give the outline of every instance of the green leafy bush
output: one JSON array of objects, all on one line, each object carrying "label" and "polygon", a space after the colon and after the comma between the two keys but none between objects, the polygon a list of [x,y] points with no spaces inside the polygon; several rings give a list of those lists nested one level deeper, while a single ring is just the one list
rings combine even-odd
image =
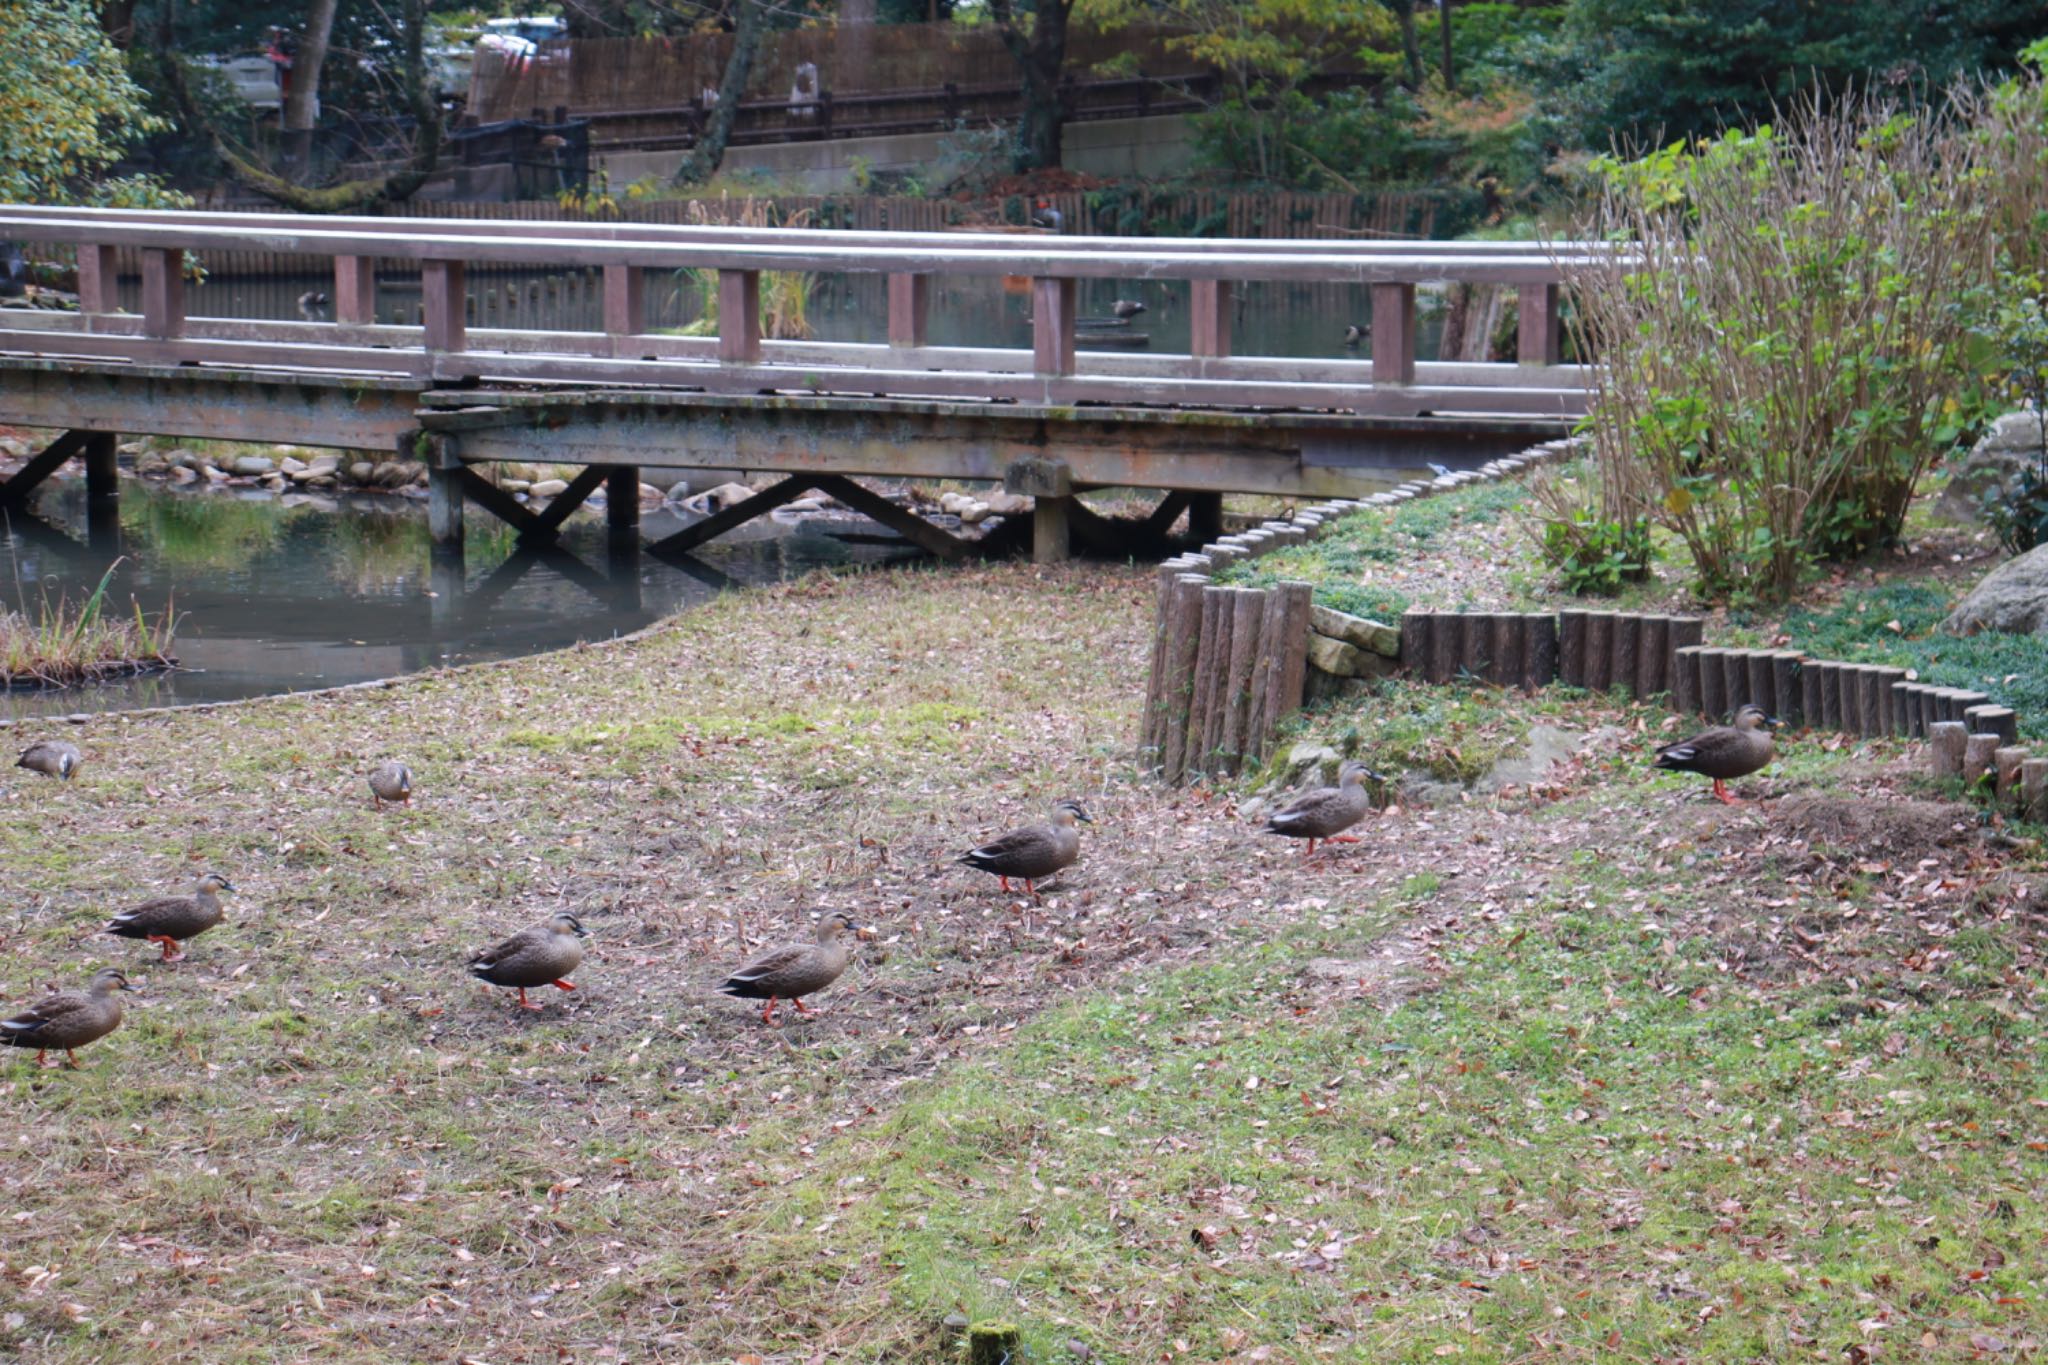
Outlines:
[{"label": "green leafy bush", "polygon": [[[1982,330],[1990,347],[2003,364],[2003,393],[2029,405],[2036,414],[2048,413],[2048,310],[2042,301],[2048,287],[2039,277],[2013,278],[2009,287],[2018,292],[2000,303]],[[2015,484],[2008,486],[1995,481],[1982,492],[1983,515],[2009,553],[2022,554],[2048,541],[2048,422],[2037,422],[2039,445],[2033,464],[2022,468]]]},{"label": "green leafy bush", "polygon": [[1655,553],[1649,522],[1644,517],[1628,522],[1604,519],[1583,508],[1568,518],[1550,518],[1543,523],[1542,546],[1545,560],[1556,570],[1563,585],[1574,594],[1616,594],[1628,583],[1644,581]]}]

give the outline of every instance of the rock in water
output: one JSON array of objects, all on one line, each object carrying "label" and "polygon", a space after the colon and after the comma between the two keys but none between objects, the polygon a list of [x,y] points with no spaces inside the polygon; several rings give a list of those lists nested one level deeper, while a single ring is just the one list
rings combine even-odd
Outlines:
[{"label": "rock in water", "polygon": [[2048,545],[2043,545],[2008,561],[1986,576],[1942,623],[1942,629],[1952,634],[1969,636],[1986,631],[2014,634],[2048,634]]},{"label": "rock in water", "polygon": [[2005,414],[1956,466],[1936,507],[1939,516],[1967,524],[1982,523],[1985,498],[2008,495],[2016,489],[2021,470],[2042,457],[2042,414],[2021,410]]}]

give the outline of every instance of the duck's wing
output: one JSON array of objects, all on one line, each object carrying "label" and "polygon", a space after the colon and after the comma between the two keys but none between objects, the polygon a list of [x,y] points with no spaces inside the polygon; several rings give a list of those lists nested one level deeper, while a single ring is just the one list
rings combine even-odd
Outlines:
[{"label": "duck's wing", "polygon": [[479,975],[516,968],[538,958],[547,948],[548,930],[536,927],[523,931],[480,953],[470,960],[471,970]]},{"label": "duck's wing", "polygon": [[753,987],[766,980],[786,974],[801,963],[812,950],[806,945],[788,945],[768,950],[758,955],[734,971],[717,989],[728,994],[746,994],[749,987]]},{"label": "duck's wing", "polygon": [[0,1041],[17,1046],[37,1046],[36,1038],[54,1026],[61,1029],[65,1023],[77,1018],[80,1012],[93,1009],[95,1003],[90,996],[79,992],[64,992],[49,997],[17,1015],[0,1021]]},{"label": "duck's wing", "polygon": [[1006,864],[1053,850],[1056,846],[1052,832],[1047,827],[1031,826],[1006,833],[961,855],[960,861],[984,867]]},{"label": "duck's wing", "polygon": [[1332,812],[1344,796],[1339,788],[1318,788],[1303,794],[1272,814],[1267,821],[1266,829],[1270,832],[1286,833],[1315,823]]},{"label": "duck's wing", "polygon": [[121,937],[145,937],[151,934],[171,933],[185,927],[200,917],[196,902],[190,897],[169,897],[150,900],[114,915],[105,931]]}]

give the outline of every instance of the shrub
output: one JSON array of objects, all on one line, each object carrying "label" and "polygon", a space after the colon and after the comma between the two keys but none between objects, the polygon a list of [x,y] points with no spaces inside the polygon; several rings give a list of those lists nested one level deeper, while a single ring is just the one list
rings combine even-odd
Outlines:
[{"label": "shrub", "polygon": [[1641,517],[1631,522],[1604,519],[1581,507],[1569,517],[1550,517],[1543,522],[1542,549],[1546,561],[1556,570],[1563,585],[1573,594],[1616,594],[1628,583],[1645,580],[1654,552],[1648,520]]},{"label": "shrub", "polygon": [[[1599,520],[1625,525],[1647,519],[1683,540],[1705,595],[1782,600],[1814,559],[1853,556],[1896,535],[1921,476],[1971,434],[1986,410],[1980,343],[1972,332],[1995,279],[1997,186],[1986,178],[1968,109],[1906,113],[1879,99],[1862,97],[1797,111],[1786,129],[1763,128],[1667,148],[1633,162],[1605,161],[1606,191],[1580,236],[1626,242],[1634,251],[1565,266],[1578,302],[1571,322],[1582,355],[1599,356],[1589,428],[1596,453]],[[1554,505],[1553,518],[1568,519],[1576,509]]]}]

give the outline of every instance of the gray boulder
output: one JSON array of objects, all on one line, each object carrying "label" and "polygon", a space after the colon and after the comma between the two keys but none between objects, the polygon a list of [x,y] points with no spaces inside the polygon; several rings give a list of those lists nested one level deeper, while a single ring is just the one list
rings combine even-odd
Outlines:
[{"label": "gray boulder", "polygon": [[234,459],[231,467],[234,474],[244,476],[259,476],[271,473],[276,468],[274,463],[268,456],[244,455]]},{"label": "gray boulder", "polygon": [[2021,470],[2041,458],[2042,415],[2026,409],[2005,414],[1956,466],[1935,509],[1943,518],[1967,524],[1982,522],[1982,501],[1992,490],[2015,488]]},{"label": "gray boulder", "polygon": [[1949,633],[1967,636],[1986,631],[2014,634],[2048,634],[2048,544],[2007,561],[1981,580],[1941,625]]}]

